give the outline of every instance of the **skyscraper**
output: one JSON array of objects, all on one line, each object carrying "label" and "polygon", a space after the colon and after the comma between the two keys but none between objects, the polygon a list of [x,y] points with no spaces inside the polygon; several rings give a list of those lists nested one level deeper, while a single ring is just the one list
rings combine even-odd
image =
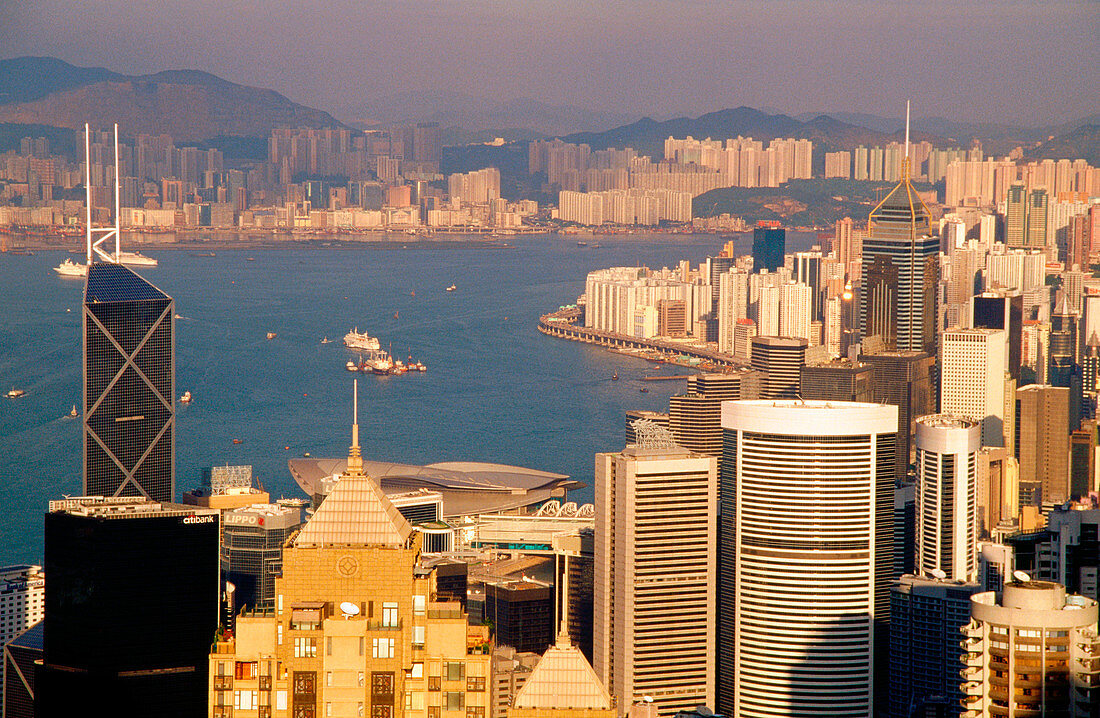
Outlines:
[{"label": "skyscraper", "polygon": [[934,576],[941,570],[948,580],[972,581],[977,571],[976,454],[980,446],[981,424],[973,419],[940,414],[918,418],[916,437],[917,463],[917,546],[916,561],[917,571],[925,576]]},{"label": "skyscraper", "polygon": [[121,264],[96,262],[88,267],[83,309],[84,358],[83,435],[84,470],[83,494],[93,496],[141,496],[157,501],[173,501],[174,493],[175,386],[174,381],[174,300]]},{"label": "skyscraper", "polygon": [[764,399],[783,398],[794,398],[798,394],[800,382],[800,371],[805,362],[805,355],[808,342],[804,339],[758,336],[751,339],[751,368],[764,374],[760,398]]},{"label": "skyscraper", "polygon": [[970,620],[970,597],[983,588],[978,584],[905,575],[891,588],[890,666],[889,714],[891,718],[909,718],[913,716],[958,715],[961,694],[958,666],[962,653],[959,630]]},{"label": "skyscraper", "polygon": [[886,679],[894,501],[894,438],[898,425],[897,407],[874,404],[809,401],[731,401],[723,403],[724,444],[720,517],[719,712],[732,716],[819,715],[860,718],[871,715]]},{"label": "skyscraper", "polygon": [[899,408],[899,425],[896,437],[897,473],[896,477],[899,482],[905,481],[910,460],[912,440],[915,434],[915,421],[917,417],[935,413],[935,396],[931,373],[935,361],[934,357],[922,352],[883,352],[879,353],[860,354],[859,361],[874,366],[874,401],[893,405]]},{"label": "skyscraper", "polygon": [[754,229],[752,254],[753,258],[753,271],[758,272],[764,269],[770,272],[774,272],[784,265],[785,245],[785,230],[776,222],[760,221]]},{"label": "skyscraper", "polygon": [[1027,205],[1026,200],[1026,189],[1024,183],[1014,183],[1008,187],[1005,222],[1005,235],[1006,245],[1011,248],[1027,247],[1026,222]]},{"label": "skyscraper", "polygon": [[717,458],[693,454],[675,444],[669,431],[655,425],[637,430],[639,442],[619,452],[595,455],[595,568],[593,666],[619,706],[630,706],[650,695],[660,716],[670,716],[684,706],[713,705],[715,673],[717,537]]},{"label": "skyscraper", "polygon": [[988,291],[972,298],[970,324],[974,328],[1004,329],[1007,334],[1007,352],[1006,367],[1012,378],[1018,380],[1021,363],[1023,308],[1023,298],[1020,292],[1015,290],[1002,290],[998,291]]},{"label": "skyscraper", "polygon": [[1019,462],[1020,506],[1030,504],[1050,507],[1063,503],[1070,498],[1068,465],[1069,441],[1067,426],[1070,402],[1069,389],[1044,385],[1029,385],[1017,390],[1016,409],[1017,424],[1015,453]]},{"label": "skyscraper", "polygon": [[1095,709],[1100,703],[1100,669],[1095,658],[1100,652],[1100,641],[1097,637],[1097,601],[1074,595],[1067,596],[1063,585],[1042,581],[1015,581],[1005,583],[1002,591],[977,593],[971,597],[971,621],[964,627],[963,684],[963,718],[990,718],[1004,716],[1064,716],[1068,718],[1086,718],[1095,715]]},{"label": "skyscraper", "polygon": [[[896,349],[935,353],[935,301],[938,278],[939,239],[932,235],[928,209],[910,182],[909,160],[905,157],[900,183],[871,211],[868,222],[868,234],[863,243],[863,275],[869,282],[871,266],[882,257],[893,263],[897,269],[896,300]],[[875,326],[872,300],[878,302],[874,294],[865,291],[862,295],[860,320],[862,334],[867,337]]]},{"label": "skyscraper", "polygon": [[981,446],[1003,446],[1007,371],[1004,363],[1007,355],[1005,348],[1006,332],[995,329],[952,329],[942,332],[940,409],[943,413],[977,420],[981,427]]},{"label": "skyscraper", "polygon": [[128,498],[83,497],[50,502],[50,510],[45,517],[45,585],[44,655],[36,689],[38,715],[72,715],[93,712],[132,715],[188,716],[203,715],[207,680],[207,656],[218,626],[220,586],[218,562],[219,518],[217,510]]}]

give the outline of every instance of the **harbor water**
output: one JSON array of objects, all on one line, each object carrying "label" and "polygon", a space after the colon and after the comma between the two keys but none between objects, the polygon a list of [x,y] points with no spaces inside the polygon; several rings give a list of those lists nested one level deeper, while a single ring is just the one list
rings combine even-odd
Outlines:
[{"label": "harbor water", "polygon": [[[712,235],[655,235],[599,236],[599,247],[579,246],[575,238],[550,234],[507,238],[513,248],[479,244],[303,247],[283,249],[217,251],[213,257],[184,249],[140,249],[159,260],[158,266],[134,269],[176,300],[176,397],[189,390],[194,401],[177,407],[176,494],[199,485],[201,468],[219,464],[250,464],[259,483],[274,496],[302,496],[287,469],[288,457],[346,456],[350,435],[352,378],[359,377],[360,439],[366,459],[416,464],[460,460],[513,464],[570,475],[588,485],[570,498],[590,502],[595,452],[621,450],[626,409],[667,410],[668,397],[685,389],[684,381],[641,382],[648,373],[684,374],[680,367],[662,367],[584,344],[546,337],[537,331],[538,315],[576,301],[589,270],[621,265],[672,266],[684,259],[696,264],[715,254],[724,241]],[[42,561],[42,516],[49,500],[81,493],[81,419],[69,416],[72,405],[81,408],[81,279],[62,279],[51,269],[71,254],[38,250],[31,256],[0,254],[0,391],[24,389],[24,397],[0,400],[0,565]],[[356,327],[378,337],[395,358],[413,357],[427,365],[427,372],[385,377],[347,372],[344,364],[357,356],[342,345],[343,334]],[[788,251],[809,248],[814,235],[788,235]],[[750,252],[751,238],[740,237],[738,251]]]}]

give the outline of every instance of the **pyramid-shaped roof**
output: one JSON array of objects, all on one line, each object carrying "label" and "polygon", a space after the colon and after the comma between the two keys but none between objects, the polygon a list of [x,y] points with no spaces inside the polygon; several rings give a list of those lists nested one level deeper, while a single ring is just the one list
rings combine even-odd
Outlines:
[{"label": "pyramid-shaped roof", "polygon": [[577,709],[606,710],[614,708],[612,698],[580,650],[569,643],[568,638],[560,637],[556,645],[549,648],[535,667],[513,702],[513,707],[519,709]]},{"label": "pyramid-shaped roof", "polygon": [[390,501],[373,479],[366,475],[353,473],[343,475],[315,513],[292,542],[295,547],[319,547],[327,545],[342,545],[404,547],[413,532],[412,526]]}]

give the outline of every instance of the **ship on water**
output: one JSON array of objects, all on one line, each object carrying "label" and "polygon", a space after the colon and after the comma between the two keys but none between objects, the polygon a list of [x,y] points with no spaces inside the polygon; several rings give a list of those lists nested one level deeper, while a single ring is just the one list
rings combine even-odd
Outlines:
[{"label": "ship on water", "polygon": [[365,351],[381,351],[379,339],[369,336],[368,332],[359,332],[357,327],[344,336],[344,345],[351,349]]},{"label": "ship on water", "polygon": [[[119,263],[131,266],[158,266],[158,260],[136,252],[119,251],[118,255]],[[86,263],[74,263],[71,258],[67,258],[53,270],[60,275],[67,277],[86,277],[88,267]]]}]

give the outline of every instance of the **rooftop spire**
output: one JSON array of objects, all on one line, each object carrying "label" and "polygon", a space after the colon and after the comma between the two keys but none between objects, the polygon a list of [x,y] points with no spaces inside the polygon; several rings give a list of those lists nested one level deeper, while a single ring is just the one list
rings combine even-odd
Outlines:
[{"label": "rooftop spire", "polygon": [[357,394],[357,379],[353,381],[353,412],[352,435],[352,443],[349,451],[347,471],[346,475],[353,476],[363,476],[363,464],[359,442],[359,436]]},{"label": "rooftop spire", "polygon": [[907,99],[906,110],[905,144],[905,157],[909,159],[910,139],[910,101]]}]

